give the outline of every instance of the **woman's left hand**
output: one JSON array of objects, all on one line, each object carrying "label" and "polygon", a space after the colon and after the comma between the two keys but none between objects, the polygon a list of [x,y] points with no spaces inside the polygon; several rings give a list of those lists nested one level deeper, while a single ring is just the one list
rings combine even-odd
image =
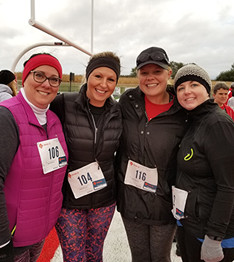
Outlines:
[{"label": "woman's left hand", "polygon": [[217,262],[221,261],[224,257],[223,251],[221,245],[221,241],[214,240],[210,239],[206,234],[205,237],[205,238],[201,248],[201,259],[205,261],[206,262]]}]

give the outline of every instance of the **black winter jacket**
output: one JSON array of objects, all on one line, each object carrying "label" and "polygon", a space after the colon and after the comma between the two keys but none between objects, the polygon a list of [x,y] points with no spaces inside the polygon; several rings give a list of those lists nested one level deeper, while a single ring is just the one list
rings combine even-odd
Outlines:
[{"label": "black winter jacket", "polygon": [[234,237],[234,150],[234,123],[227,113],[219,108],[217,104],[209,100],[189,112],[189,128],[182,141],[178,155],[178,175],[176,185],[179,188],[189,192],[185,208],[185,219],[180,220],[186,230],[190,231],[194,236],[202,238],[207,234],[215,237],[226,238]]},{"label": "black winter jacket", "polygon": [[[118,194],[117,207],[122,216],[130,220],[142,223],[156,225],[166,224],[175,222],[171,212],[172,206],[171,186],[174,184],[176,175],[176,156],[180,142],[184,133],[186,116],[185,111],[181,108],[176,100],[169,110],[148,121],[145,110],[144,94],[138,87],[127,91],[120,97],[120,102],[123,118],[123,131],[120,148],[118,152]],[[148,192],[129,185],[124,184],[125,175],[127,164],[129,159],[147,167],[152,168],[157,167],[158,175],[158,184],[156,193]]]},{"label": "black winter jacket", "polygon": [[118,103],[111,98],[108,98],[105,104],[105,110],[99,120],[98,129],[95,131],[94,119],[90,111],[89,105],[89,101],[86,95],[87,85],[85,84],[81,89],[79,93],[65,93],[58,95],[52,103],[50,109],[54,111],[58,116],[62,123],[67,144],[69,152],[68,172],[75,170],[93,162],[97,161],[99,164],[106,180],[107,187],[85,196],[75,199],[66,175],[63,188],[64,198],[63,207],[67,208],[86,209],[97,208],[112,205],[116,200],[116,186],[114,174],[114,156],[119,144],[119,140],[122,130],[122,123],[121,112]]}]

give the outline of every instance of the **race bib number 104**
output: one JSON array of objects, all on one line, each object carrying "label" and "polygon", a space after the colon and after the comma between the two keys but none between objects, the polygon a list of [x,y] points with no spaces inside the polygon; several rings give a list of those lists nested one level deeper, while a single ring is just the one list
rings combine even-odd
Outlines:
[{"label": "race bib number 104", "polygon": [[87,195],[102,189],[107,186],[107,184],[104,176],[102,171],[97,162],[93,162],[81,168],[68,173],[68,181],[70,185],[75,198],[79,198],[83,196]]}]

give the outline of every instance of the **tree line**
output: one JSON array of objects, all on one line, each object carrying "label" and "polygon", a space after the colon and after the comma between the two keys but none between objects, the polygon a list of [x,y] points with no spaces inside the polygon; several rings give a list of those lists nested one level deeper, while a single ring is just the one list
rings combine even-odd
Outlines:
[{"label": "tree line", "polygon": [[[216,78],[215,80],[218,81],[229,81],[234,82],[234,64],[232,64],[231,67],[231,69],[226,71],[221,72]],[[171,61],[170,65],[172,69],[172,79],[174,79],[176,73],[179,69],[185,65],[181,62],[177,62]],[[137,71],[136,67],[133,67],[131,71],[130,76],[135,77],[136,77]]]}]

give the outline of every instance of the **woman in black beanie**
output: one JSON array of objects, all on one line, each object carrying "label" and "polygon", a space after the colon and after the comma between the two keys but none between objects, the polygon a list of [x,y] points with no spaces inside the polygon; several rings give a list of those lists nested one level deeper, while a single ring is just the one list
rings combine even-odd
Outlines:
[{"label": "woman in black beanie", "polygon": [[234,261],[234,177],[233,173],[234,167],[234,123],[228,114],[220,109],[218,105],[208,98],[212,86],[211,81],[206,71],[195,64],[189,64],[178,70],[174,80],[174,84],[178,100],[182,107],[186,108],[188,115],[188,129],[181,143],[177,158],[178,169],[177,176],[176,185],[173,189],[173,213],[178,222],[178,241],[183,262],[196,262],[200,261],[213,262],[223,261],[230,262]]},{"label": "woman in black beanie", "polygon": [[62,123],[69,152],[69,158],[67,174],[64,182],[63,191],[64,195],[63,208],[56,227],[63,252],[63,259],[68,262],[95,261],[102,261],[103,244],[115,210],[116,195],[114,171],[114,154],[118,147],[122,128],[121,112],[117,103],[111,96],[117,84],[120,73],[120,60],[113,52],[103,52],[92,56],[86,68],[86,82],[78,93],[63,93],[56,98],[50,108],[59,116]]},{"label": "woman in black beanie", "polygon": [[17,95],[17,83],[15,75],[11,71],[7,70],[1,70],[0,73],[0,102],[10,98]]}]

